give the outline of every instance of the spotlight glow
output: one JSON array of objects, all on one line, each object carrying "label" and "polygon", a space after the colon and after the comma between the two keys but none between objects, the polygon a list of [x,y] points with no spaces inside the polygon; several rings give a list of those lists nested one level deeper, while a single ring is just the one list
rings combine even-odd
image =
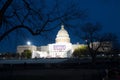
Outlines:
[{"label": "spotlight glow", "polygon": [[27,41],[27,45],[31,45],[31,42],[29,41]]}]

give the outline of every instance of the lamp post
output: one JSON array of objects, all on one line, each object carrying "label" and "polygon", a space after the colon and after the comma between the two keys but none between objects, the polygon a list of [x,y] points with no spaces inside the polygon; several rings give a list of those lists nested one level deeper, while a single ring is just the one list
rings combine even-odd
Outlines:
[{"label": "lamp post", "polygon": [[88,44],[88,40],[86,38],[85,43]]}]

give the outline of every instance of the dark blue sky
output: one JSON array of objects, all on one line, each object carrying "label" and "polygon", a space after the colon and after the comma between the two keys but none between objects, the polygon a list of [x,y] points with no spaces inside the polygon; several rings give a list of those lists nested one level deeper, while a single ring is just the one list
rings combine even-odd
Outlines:
[{"label": "dark blue sky", "polygon": [[[81,9],[82,10],[87,10],[87,14],[88,16],[85,20],[81,21],[81,23],[90,22],[94,23],[98,22],[102,24],[103,28],[102,27],[102,32],[112,32],[118,35],[118,36],[120,40],[120,34],[119,36],[120,32],[120,0],[73,0]],[[10,40],[8,39],[6,39],[0,42],[0,52],[15,52],[16,50],[16,46],[18,45],[22,45],[26,44],[27,41],[31,41],[33,45],[37,45],[38,46],[43,45],[47,45],[49,43],[53,43],[55,42],[55,38],[57,33],[60,28],[60,26],[55,29],[49,32],[42,33],[41,35],[37,36],[33,36],[28,32],[26,30],[22,30],[20,34],[18,35],[25,35],[21,37],[22,36],[17,37],[19,36],[16,37],[15,33],[11,33],[10,36],[12,36]],[[79,37],[74,34],[75,32],[75,27],[74,29],[72,28],[67,28],[65,25],[65,29],[69,32],[72,44],[73,43],[78,43],[76,42],[82,43],[83,43],[83,42]],[[54,0],[51,1],[51,0],[46,0],[47,4],[53,4],[52,3],[52,1],[54,1]],[[61,0],[59,4],[63,4],[61,3],[65,1],[68,2],[71,0]],[[78,21],[74,21],[71,23],[76,23],[77,25]],[[67,6],[68,5],[64,6],[66,5],[62,6],[63,8]],[[28,34],[23,34],[23,32],[27,33]],[[52,5],[48,5],[50,6]],[[55,25],[54,23],[53,25]],[[39,7],[39,4],[38,5]]]}]

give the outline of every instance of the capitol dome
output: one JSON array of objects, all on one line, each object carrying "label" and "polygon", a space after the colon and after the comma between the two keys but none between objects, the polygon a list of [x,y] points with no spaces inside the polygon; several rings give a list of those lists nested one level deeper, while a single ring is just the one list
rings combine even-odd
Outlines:
[{"label": "capitol dome", "polygon": [[63,25],[62,25],[60,30],[59,30],[57,35],[56,38],[56,43],[63,42],[71,43],[70,42],[70,40],[68,32],[65,30]]}]

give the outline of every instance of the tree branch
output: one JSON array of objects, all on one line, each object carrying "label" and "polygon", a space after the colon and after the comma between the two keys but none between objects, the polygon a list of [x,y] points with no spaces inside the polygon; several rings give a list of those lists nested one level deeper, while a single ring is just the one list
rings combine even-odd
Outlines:
[{"label": "tree branch", "polygon": [[7,0],[3,6],[0,11],[0,26],[2,24],[3,16],[5,12],[12,2],[14,0]]},{"label": "tree branch", "polygon": [[32,35],[37,35],[41,33],[39,32],[40,33],[35,32],[30,28],[27,26],[23,25],[19,25],[17,26],[16,26],[10,29],[4,33],[3,33],[1,37],[0,35],[0,41],[1,41],[10,33],[15,30],[19,28],[23,28],[29,31]]}]

